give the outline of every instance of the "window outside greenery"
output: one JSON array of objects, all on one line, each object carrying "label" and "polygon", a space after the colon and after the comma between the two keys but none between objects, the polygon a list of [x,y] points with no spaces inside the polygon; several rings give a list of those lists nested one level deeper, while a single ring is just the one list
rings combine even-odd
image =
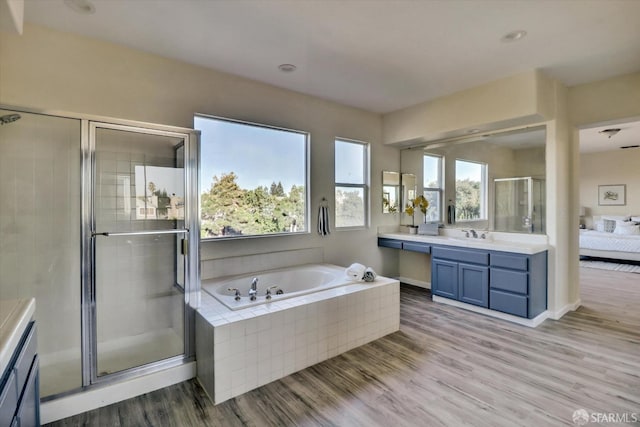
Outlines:
[{"label": "window outside greenery", "polygon": [[368,223],[368,143],[335,139],[335,218],[336,228],[366,227]]},{"label": "window outside greenery", "polygon": [[201,239],[255,236],[306,232],[308,228],[307,190],[308,174],[307,163],[308,133],[275,128],[213,117],[197,115],[194,120],[195,128],[201,130],[201,167],[200,171],[201,191]]},{"label": "window outside greenery", "polygon": [[487,164],[460,160],[456,160],[456,221],[487,220],[486,209],[487,179]]},{"label": "window outside greenery", "polygon": [[423,171],[424,175],[423,186],[423,194],[429,204],[425,217],[427,222],[441,222],[442,208],[443,188],[442,157],[424,154],[423,163]]}]

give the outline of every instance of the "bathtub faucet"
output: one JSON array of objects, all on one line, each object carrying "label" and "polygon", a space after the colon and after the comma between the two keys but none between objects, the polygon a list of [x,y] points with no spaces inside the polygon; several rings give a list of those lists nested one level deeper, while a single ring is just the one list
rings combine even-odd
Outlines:
[{"label": "bathtub faucet", "polygon": [[255,301],[257,296],[257,290],[258,278],[256,277],[255,276],[252,280],[251,287],[248,293],[249,293],[250,299],[251,301]]}]

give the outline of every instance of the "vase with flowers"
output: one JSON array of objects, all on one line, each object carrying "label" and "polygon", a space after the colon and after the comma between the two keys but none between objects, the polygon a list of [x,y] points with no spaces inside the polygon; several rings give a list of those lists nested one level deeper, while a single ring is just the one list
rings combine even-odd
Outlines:
[{"label": "vase with flowers", "polygon": [[412,224],[409,226],[409,234],[416,234],[418,230],[418,226],[415,225],[415,219],[414,215],[417,208],[423,213],[425,224],[426,222],[426,214],[429,204],[428,200],[423,196],[421,195],[409,201],[411,202],[406,204],[405,209],[406,214],[410,216],[412,220]]}]

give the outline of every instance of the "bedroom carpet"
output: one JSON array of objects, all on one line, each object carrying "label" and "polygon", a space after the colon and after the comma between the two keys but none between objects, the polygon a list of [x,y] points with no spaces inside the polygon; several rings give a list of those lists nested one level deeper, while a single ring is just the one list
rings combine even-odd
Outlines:
[{"label": "bedroom carpet", "polygon": [[584,260],[580,260],[580,267],[592,268],[606,270],[610,270],[635,273],[640,273],[640,265],[625,264],[610,262],[598,261]]}]

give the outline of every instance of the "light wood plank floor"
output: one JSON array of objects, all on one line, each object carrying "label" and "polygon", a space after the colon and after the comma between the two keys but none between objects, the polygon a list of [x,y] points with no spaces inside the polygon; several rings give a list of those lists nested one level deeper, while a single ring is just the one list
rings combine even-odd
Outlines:
[{"label": "light wood plank floor", "polygon": [[221,404],[215,407],[196,382],[190,381],[54,423],[49,426],[387,426],[544,426],[575,425],[572,420],[573,411],[582,407],[590,412],[640,413],[640,275],[582,268],[581,273],[581,294],[583,306],[558,321],[547,320],[535,330],[432,302],[424,290],[403,286],[401,294],[401,331]]}]

